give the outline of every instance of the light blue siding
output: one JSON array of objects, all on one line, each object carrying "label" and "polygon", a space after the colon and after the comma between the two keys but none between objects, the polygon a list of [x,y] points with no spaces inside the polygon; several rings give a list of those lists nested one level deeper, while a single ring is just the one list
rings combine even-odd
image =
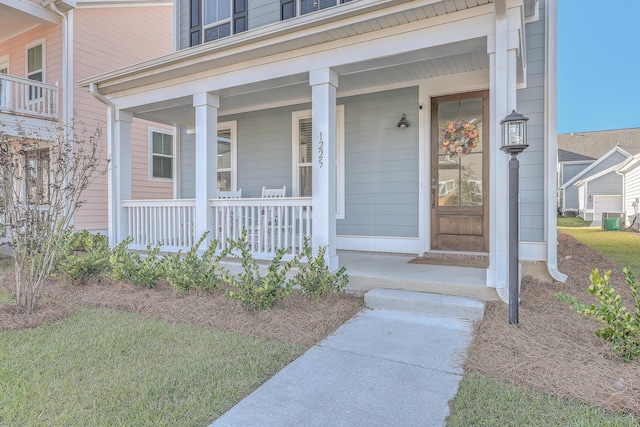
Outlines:
[{"label": "light blue siding", "polygon": [[526,25],[527,67],[527,87],[518,91],[517,111],[529,118],[528,125],[528,140],[529,148],[519,156],[520,164],[520,238],[524,241],[544,241],[545,194],[544,190],[545,154],[544,121],[544,72],[545,68],[544,57],[545,40],[544,31],[544,7],[541,1],[540,20]]},{"label": "light blue siding", "polygon": [[[337,221],[337,235],[413,237],[418,237],[418,105],[418,89],[414,87],[400,90],[377,93],[348,98],[339,102],[345,104],[345,180],[346,194],[345,219]],[[406,113],[408,121],[415,125],[405,129],[398,129],[397,123],[402,113]]]},{"label": "light blue siding", "polygon": [[587,191],[587,209],[593,208],[593,199],[589,200],[589,196],[602,195],[622,195],[622,186],[623,180],[622,176],[613,171],[609,173],[589,181],[586,187]]},{"label": "light blue siding", "polygon": [[280,2],[272,0],[248,0],[248,28],[253,29],[279,21],[280,17]]},{"label": "light blue siding", "polygon": [[179,50],[184,49],[190,47],[190,4],[189,0],[179,0],[179,41]]},{"label": "light blue siding", "polygon": [[195,134],[187,134],[186,130],[182,129],[180,131],[180,145],[179,149],[180,153],[180,166],[179,170],[180,178],[180,198],[190,199],[195,198]]}]

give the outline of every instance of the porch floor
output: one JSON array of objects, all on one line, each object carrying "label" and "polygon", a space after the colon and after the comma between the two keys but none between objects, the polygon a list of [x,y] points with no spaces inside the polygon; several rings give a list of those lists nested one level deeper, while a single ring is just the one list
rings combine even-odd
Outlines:
[{"label": "porch floor", "polygon": [[485,300],[498,300],[499,298],[494,288],[486,286],[486,269],[424,264],[409,264],[416,255],[349,251],[338,251],[340,266],[345,266],[350,279],[347,290],[360,296],[369,290],[376,288],[398,289],[479,298]]}]

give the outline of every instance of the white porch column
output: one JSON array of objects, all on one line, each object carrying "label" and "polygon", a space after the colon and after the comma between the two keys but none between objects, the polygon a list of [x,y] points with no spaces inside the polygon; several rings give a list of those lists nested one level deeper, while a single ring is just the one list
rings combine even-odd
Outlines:
[{"label": "white porch column", "polygon": [[131,198],[131,129],[133,117],[132,113],[120,110],[116,110],[113,119],[113,136],[111,144],[111,162],[109,170],[111,182],[109,197],[109,241],[111,246],[114,246],[123,240],[128,236],[128,224],[126,210],[122,205],[122,200],[127,200]]},{"label": "white porch column", "polygon": [[336,252],[336,138],[336,90],[338,86],[338,74],[329,68],[310,71],[310,84],[312,88],[312,145],[313,149],[312,180],[312,204],[313,210],[312,233],[312,243],[315,255],[319,246],[328,246],[326,254],[328,264],[330,271],[338,270],[338,258]]},{"label": "white porch column", "polygon": [[517,98],[517,49],[509,45],[508,12],[505,0],[496,0],[495,5],[496,14],[495,35],[488,38],[488,52],[490,56],[490,113],[491,119],[490,138],[491,142],[490,199],[490,266],[487,270],[487,283],[495,286],[499,295],[504,302],[508,301],[509,274],[508,270],[509,250],[509,241],[508,228],[502,224],[508,224],[509,216],[508,183],[508,162],[510,157],[500,150],[501,144],[501,120],[516,108]]},{"label": "white porch column", "polygon": [[[209,199],[216,197],[217,189],[217,119],[219,104],[219,97],[210,93],[200,93],[193,96],[193,105],[195,109],[195,173],[196,177],[195,190],[195,239],[198,240],[207,230],[213,230],[213,212],[208,203]],[[210,234],[204,242],[205,247],[210,242]]]}]

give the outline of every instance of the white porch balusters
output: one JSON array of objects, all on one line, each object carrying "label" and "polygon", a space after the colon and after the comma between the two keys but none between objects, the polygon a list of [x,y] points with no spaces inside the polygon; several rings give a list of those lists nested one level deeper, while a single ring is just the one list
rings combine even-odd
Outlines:
[{"label": "white porch balusters", "polygon": [[128,230],[127,213],[122,202],[131,198],[131,128],[133,117],[132,113],[120,110],[116,110],[113,120],[113,137],[111,143],[111,160],[109,168],[109,172],[111,180],[110,204],[109,227],[109,242],[111,246],[114,246],[126,238],[128,234]]},{"label": "white porch balusters", "polygon": [[316,254],[318,246],[328,246],[326,254],[328,266],[332,272],[338,269],[338,258],[336,252],[336,90],[338,86],[338,74],[329,68],[310,71],[310,84],[312,88],[312,141],[313,153],[312,176],[312,202],[313,210],[312,233],[312,245]]},{"label": "white porch balusters", "polygon": [[[193,105],[195,109],[195,173],[196,177],[195,192],[195,239],[199,239],[207,230],[214,230],[214,212],[209,206],[209,200],[217,197],[217,120],[219,104],[219,97],[210,93],[200,93],[193,96]],[[204,243],[204,248],[208,245],[212,235],[208,235]]]}]

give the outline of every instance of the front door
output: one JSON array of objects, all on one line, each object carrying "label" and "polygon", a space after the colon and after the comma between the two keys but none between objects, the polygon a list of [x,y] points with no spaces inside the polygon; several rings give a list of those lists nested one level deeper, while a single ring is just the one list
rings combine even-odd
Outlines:
[{"label": "front door", "polygon": [[432,98],[431,139],[431,248],[435,250],[478,252],[487,252],[489,239],[489,196],[488,192],[489,128],[488,122],[489,116],[488,91],[478,91],[469,93]]}]

